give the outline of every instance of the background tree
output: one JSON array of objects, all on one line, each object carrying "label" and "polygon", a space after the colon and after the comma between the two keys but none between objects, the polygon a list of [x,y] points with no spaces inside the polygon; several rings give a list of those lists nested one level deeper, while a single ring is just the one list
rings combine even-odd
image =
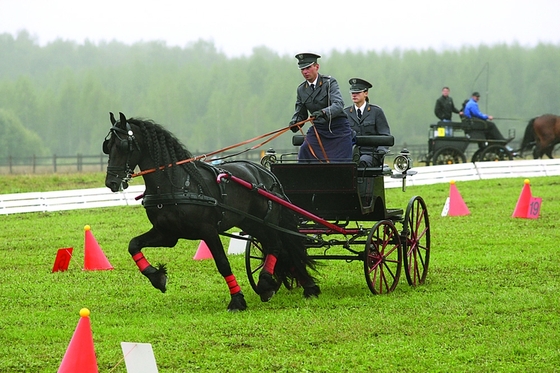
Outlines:
[{"label": "background tree", "polygon": [[[254,48],[250,56],[228,58],[216,49],[212,42],[201,40],[183,47],[168,47],[162,42],[151,42],[128,45],[117,42],[95,44],[87,41],[83,45],[59,39],[42,47],[23,30],[18,35],[0,34],[0,107],[14,115],[24,128],[40,137],[44,147],[59,155],[96,154],[109,127],[108,113],[121,111],[128,116],[152,119],[170,129],[194,152],[209,152],[287,125],[293,113],[297,86],[303,79],[292,54],[282,56],[263,46]],[[497,123],[504,133],[510,128],[516,129],[519,139],[529,119],[545,113],[558,113],[560,78],[556,71],[560,63],[560,45],[542,44],[532,48],[501,44],[491,46],[465,47],[453,50],[398,50],[375,52],[332,51],[321,57],[321,72],[338,78],[346,105],[351,104],[348,81],[351,77],[361,77],[373,83],[370,93],[371,101],[384,109],[397,144],[427,144],[429,124],[436,121],[432,108],[443,86],[451,86],[451,94],[457,106],[474,91],[482,92],[480,108],[498,118]],[[273,147],[285,149],[290,146],[290,133],[270,143]]]}]

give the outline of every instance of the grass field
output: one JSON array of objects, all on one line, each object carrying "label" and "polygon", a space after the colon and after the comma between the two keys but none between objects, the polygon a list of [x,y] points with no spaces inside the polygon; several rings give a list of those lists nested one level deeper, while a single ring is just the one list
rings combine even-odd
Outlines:
[{"label": "grass field", "polygon": [[[418,194],[425,199],[430,213],[432,253],[427,283],[419,288],[408,287],[403,275],[395,293],[374,297],[366,287],[362,262],[322,262],[318,275],[323,293],[318,299],[304,300],[301,289],[282,290],[268,303],[261,302],[248,283],[242,256],[230,256],[231,264],[249,305],[247,312],[226,313],[229,293],[212,260],[192,261],[199,242],[182,241],[174,248],[149,248],[142,251],[152,263],[167,263],[171,274],[167,294],[159,293],[137,270],[127,251],[128,240],[150,228],[141,206],[0,216],[0,372],[56,372],[79,320],[79,309],[89,308],[99,372],[126,372],[119,343],[123,341],[152,343],[160,372],[552,372],[560,370],[560,276],[559,255],[560,177],[543,177],[530,180],[533,195],[543,198],[540,217],[534,220],[510,218],[524,183],[522,178],[456,183],[472,214],[465,217],[440,217],[442,207],[449,193],[449,184],[409,187],[404,193],[398,189],[386,190],[388,207],[404,208],[411,197]],[[104,175],[100,174],[0,177],[0,193],[94,187],[102,187]],[[106,271],[83,271],[84,224],[89,226],[115,270]],[[74,247],[74,257],[67,272],[51,273],[57,248]]]}]

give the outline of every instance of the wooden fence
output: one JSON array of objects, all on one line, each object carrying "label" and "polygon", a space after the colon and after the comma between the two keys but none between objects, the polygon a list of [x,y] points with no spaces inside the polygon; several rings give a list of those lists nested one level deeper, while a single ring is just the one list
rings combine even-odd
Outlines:
[{"label": "wooden fence", "polygon": [[[142,202],[137,197],[144,192],[144,185],[134,185],[124,191],[113,193],[107,188],[97,188],[61,191],[8,194],[0,195],[0,215],[30,212],[40,212],[131,205],[138,205]],[[550,160],[530,160],[470,163],[413,168],[418,173],[407,178],[407,186],[441,183],[448,182],[452,180],[461,181],[497,178],[509,178],[513,177],[528,178],[560,175],[560,158]],[[385,181],[385,188],[391,188],[402,187],[401,179],[386,176]]]},{"label": "wooden fence", "polygon": [[[63,156],[56,155],[48,156],[12,157],[0,158],[0,174],[38,174],[59,173],[82,172],[105,172],[108,159],[107,155],[101,153],[97,155],[82,155],[82,154]],[[216,158],[230,156],[234,159],[243,159],[255,161],[259,161],[263,154],[264,150],[252,150],[236,155],[239,151],[230,151],[221,153],[214,156]],[[393,147],[395,155],[404,147],[407,147],[410,152],[413,159],[418,161],[427,151],[427,145],[401,145]],[[297,152],[297,148],[277,150],[277,154]]]}]

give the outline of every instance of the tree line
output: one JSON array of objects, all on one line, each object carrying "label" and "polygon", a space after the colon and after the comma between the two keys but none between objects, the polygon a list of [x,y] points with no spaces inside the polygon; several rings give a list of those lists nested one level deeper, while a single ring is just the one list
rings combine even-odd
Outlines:
[{"label": "tree line", "polygon": [[[293,113],[297,86],[303,80],[293,55],[281,55],[263,46],[254,48],[251,55],[229,58],[208,41],[200,40],[184,47],[170,47],[162,42],[144,42],[128,45],[119,42],[83,43],[60,40],[41,46],[25,30],[16,35],[0,34],[0,153],[0,159],[8,156],[94,154],[101,152],[101,144],[110,127],[109,112],[122,112],[129,117],[152,119],[168,128],[194,153],[212,151],[288,125]],[[556,73],[560,62],[560,45],[540,44],[534,47],[499,44],[439,51],[431,49],[353,52],[333,50],[320,59],[320,72],[338,79],[346,105],[351,104],[348,80],[353,77],[361,77],[371,82],[370,101],[382,107],[387,117],[397,144],[423,144],[427,143],[429,124],[437,121],[433,112],[435,101],[440,95],[442,86],[449,86],[457,107],[474,91],[481,92],[480,109],[498,118],[496,122],[505,134],[510,127],[516,129],[518,142],[530,118],[546,113],[558,114],[560,75]],[[291,131],[272,142],[270,146],[282,149],[289,148]]]}]

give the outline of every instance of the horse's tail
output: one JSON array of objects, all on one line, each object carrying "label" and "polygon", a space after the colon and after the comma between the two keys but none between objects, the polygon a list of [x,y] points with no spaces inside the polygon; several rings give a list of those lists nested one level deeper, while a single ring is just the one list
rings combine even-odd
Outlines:
[{"label": "horse's tail", "polygon": [[519,150],[520,155],[523,156],[523,152],[536,144],[536,138],[534,128],[534,122],[536,118],[532,118],[528,123],[522,140],[520,149]]},{"label": "horse's tail", "polygon": [[[275,274],[281,278],[295,278],[299,281],[308,282],[312,282],[315,280],[306,269],[316,270],[316,261],[310,258],[304,243],[304,237],[298,235],[285,232],[280,232],[283,256],[281,254],[275,268]],[[282,208],[280,224],[281,227],[295,233],[298,232],[298,224],[299,220],[296,214],[286,207]]]}]

